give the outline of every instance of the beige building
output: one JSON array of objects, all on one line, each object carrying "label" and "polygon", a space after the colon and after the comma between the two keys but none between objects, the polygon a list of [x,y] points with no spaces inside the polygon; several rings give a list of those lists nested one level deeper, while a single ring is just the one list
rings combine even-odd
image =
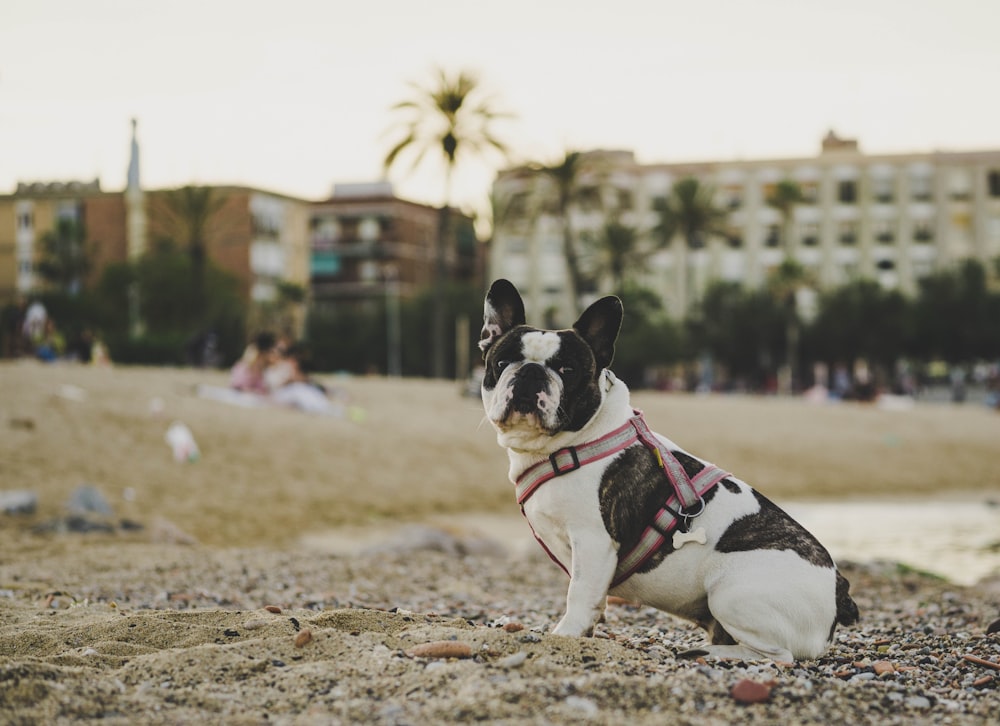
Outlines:
[{"label": "beige building", "polygon": [[[667,164],[640,164],[629,151],[587,151],[569,216],[583,267],[596,282],[588,294],[595,295],[609,291],[609,279],[603,272],[599,241],[604,224],[612,218],[635,230],[648,251],[656,248],[657,201],[667,197],[676,181],[692,175],[714,190],[715,205],[727,211],[727,234],[710,237],[700,249],[684,252],[677,242],[648,256],[638,281],[658,293],[673,316],[681,318],[712,280],[728,280],[758,287],[785,257],[783,217],[766,202],[773,187],[783,180],[795,181],[805,199],[794,207],[788,228],[788,252],[810,272],[821,290],[863,277],[877,280],[884,286],[913,294],[922,276],[971,256],[984,261],[1000,256],[1000,150],[898,154],[865,154],[854,140],[839,139],[832,133],[825,138],[818,156],[802,158]],[[573,306],[566,293],[567,270],[562,242],[563,230],[551,180],[536,170],[521,168],[502,172],[493,184],[498,211],[489,263],[489,277],[508,277],[523,290],[529,310],[546,311],[560,325],[572,322]]]}]

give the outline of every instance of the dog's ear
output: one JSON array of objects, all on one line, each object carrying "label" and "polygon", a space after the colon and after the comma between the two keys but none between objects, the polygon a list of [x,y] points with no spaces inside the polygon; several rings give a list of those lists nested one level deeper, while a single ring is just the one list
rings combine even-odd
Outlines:
[{"label": "dog's ear", "polygon": [[526,319],[523,301],[519,293],[513,284],[505,279],[498,279],[491,286],[485,300],[484,309],[484,323],[478,345],[484,356],[495,341],[505,333],[516,326],[525,324]]},{"label": "dog's ear", "polygon": [[619,333],[623,317],[623,306],[621,300],[614,296],[607,296],[595,302],[585,310],[573,327],[590,346],[595,356],[598,373],[611,365],[615,351],[615,343]]}]

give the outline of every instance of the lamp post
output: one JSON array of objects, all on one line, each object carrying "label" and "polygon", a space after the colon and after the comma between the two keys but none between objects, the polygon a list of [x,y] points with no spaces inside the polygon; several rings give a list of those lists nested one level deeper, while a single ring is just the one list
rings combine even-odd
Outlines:
[{"label": "lamp post", "polygon": [[383,266],[383,271],[386,299],[387,358],[387,372],[390,377],[401,377],[401,336],[400,313],[400,287],[398,269],[395,264],[387,264]]}]

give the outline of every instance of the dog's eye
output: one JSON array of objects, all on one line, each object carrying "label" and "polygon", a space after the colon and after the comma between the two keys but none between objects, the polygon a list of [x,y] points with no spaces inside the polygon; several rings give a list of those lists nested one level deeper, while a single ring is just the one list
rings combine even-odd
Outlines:
[{"label": "dog's eye", "polygon": [[558,368],[558,372],[561,376],[565,377],[571,375],[575,372],[574,368],[570,366],[562,366]]},{"label": "dog's eye", "polygon": [[500,360],[495,363],[497,373],[501,372],[509,365],[510,361],[506,360]]}]

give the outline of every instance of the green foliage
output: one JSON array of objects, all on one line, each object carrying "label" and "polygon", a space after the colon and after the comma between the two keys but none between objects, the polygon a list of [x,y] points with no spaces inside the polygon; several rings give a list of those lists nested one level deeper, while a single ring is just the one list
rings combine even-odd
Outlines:
[{"label": "green foliage", "polygon": [[969,362],[978,359],[994,359],[1000,356],[1000,294],[988,288],[986,268],[976,260],[967,260],[957,269],[937,272],[920,280],[920,292],[915,304],[915,316],[918,322],[917,334],[912,348],[919,358],[936,358],[955,363]]},{"label": "green foliage", "polygon": [[783,359],[786,329],[786,306],[766,290],[748,290],[733,282],[717,282],[709,286],[700,304],[687,321],[693,352],[709,351],[715,361],[725,367],[731,377],[751,388],[762,388],[778,363]]},{"label": "green foliage", "polygon": [[[104,272],[95,291],[95,316],[106,336],[112,358],[121,362],[151,364],[177,364],[186,361],[188,344],[197,337],[211,331],[216,335],[223,362],[232,362],[239,356],[244,344],[245,307],[235,278],[209,263],[204,268],[205,294],[200,306],[190,292],[196,283],[191,271],[193,262],[190,256],[169,244],[162,244],[137,262],[111,265]],[[137,312],[143,324],[143,334],[137,339],[132,336],[130,328],[132,315]]]},{"label": "green foliage", "polygon": [[87,254],[86,231],[82,224],[72,218],[57,218],[55,229],[45,233],[41,238],[42,254],[37,267],[40,276],[57,291],[72,294],[78,293],[90,268],[90,262]]},{"label": "green foliage", "polygon": [[887,291],[872,280],[859,280],[831,291],[822,296],[818,315],[806,332],[804,343],[809,358],[829,363],[853,361],[858,358],[863,358],[890,371],[896,360],[906,352],[913,337],[914,319],[910,303],[897,291]]},{"label": "green foliage", "polygon": [[680,361],[684,355],[684,342],[681,327],[665,314],[661,300],[651,291],[628,284],[619,294],[626,311],[616,349],[613,368],[617,375],[629,385],[635,387],[644,386],[647,369],[665,366]]},{"label": "green foliage", "polygon": [[[317,370],[359,373],[386,373],[388,356],[388,325],[386,300],[380,299],[362,304],[343,305],[333,309],[315,309],[310,312],[306,325],[306,337],[313,352],[313,359]],[[432,343],[430,333],[434,311],[434,289],[425,289],[418,296],[400,303],[402,376],[428,377],[434,375]],[[470,350],[470,360],[475,361],[478,355],[477,343],[481,317],[469,311],[482,310],[482,292],[475,286],[467,284],[450,284],[442,289],[448,332],[454,330],[456,321],[461,315],[470,319],[469,338],[461,343]],[[452,354],[445,359],[445,373],[449,378],[456,375],[456,362]],[[449,346],[449,353],[455,346]]]},{"label": "green foliage", "polygon": [[675,236],[680,235],[685,241],[689,249],[703,248],[707,235],[724,233],[727,217],[726,211],[714,205],[714,190],[694,177],[685,177],[674,184],[668,197],[656,201],[654,206],[660,218],[654,231],[662,246],[669,246]]}]

